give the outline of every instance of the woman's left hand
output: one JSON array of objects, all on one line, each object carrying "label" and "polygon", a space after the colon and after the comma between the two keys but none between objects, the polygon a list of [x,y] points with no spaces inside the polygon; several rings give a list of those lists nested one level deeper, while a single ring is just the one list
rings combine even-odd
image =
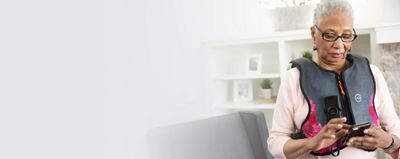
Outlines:
[{"label": "woman's left hand", "polygon": [[368,150],[374,150],[377,148],[388,148],[392,141],[392,136],[388,133],[384,131],[381,127],[375,126],[364,130],[364,132],[365,136],[353,137],[350,139],[349,140],[348,145],[358,148]]}]

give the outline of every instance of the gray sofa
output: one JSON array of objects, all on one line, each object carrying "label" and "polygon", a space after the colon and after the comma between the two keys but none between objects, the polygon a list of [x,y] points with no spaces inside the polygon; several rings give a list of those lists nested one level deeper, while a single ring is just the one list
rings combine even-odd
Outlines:
[{"label": "gray sofa", "polygon": [[151,159],[271,159],[273,158],[269,152],[267,146],[268,131],[263,112],[236,112],[238,113],[233,113],[201,120],[176,125],[153,129],[149,131],[148,138],[148,146]]}]

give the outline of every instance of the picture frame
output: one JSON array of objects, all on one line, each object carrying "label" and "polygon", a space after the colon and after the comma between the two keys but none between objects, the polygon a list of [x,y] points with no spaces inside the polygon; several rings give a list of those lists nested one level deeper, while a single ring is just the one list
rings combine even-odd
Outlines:
[{"label": "picture frame", "polygon": [[246,67],[246,72],[249,74],[261,74],[262,60],[262,55],[260,54],[252,54],[247,56]]},{"label": "picture frame", "polygon": [[249,102],[253,101],[253,85],[251,80],[234,80],[233,83],[233,101],[236,102]]}]

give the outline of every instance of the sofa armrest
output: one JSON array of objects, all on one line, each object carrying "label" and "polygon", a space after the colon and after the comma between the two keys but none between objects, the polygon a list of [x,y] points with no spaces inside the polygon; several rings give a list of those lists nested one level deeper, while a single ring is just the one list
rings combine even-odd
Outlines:
[{"label": "sofa armrest", "polygon": [[246,131],[254,153],[256,159],[273,159],[273,157],[269,151],[268,150],[267,140],[269,136],[268,129],[265,119],[264,113],[263,112],[243,111],[239,113],[242,121],[244,125]]}]

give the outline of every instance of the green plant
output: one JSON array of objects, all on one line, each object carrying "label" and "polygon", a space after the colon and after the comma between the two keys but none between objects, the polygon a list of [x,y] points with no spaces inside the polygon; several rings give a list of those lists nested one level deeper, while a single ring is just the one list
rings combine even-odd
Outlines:
[{"label": "green plant", "polygon": [[313,56],[312,52],[308,50],[306,50],[302,52],[302,56],[311,60],[312,60]]},{"label": "green plant", "polygon": [[268,79],[263,79],[265,80],[262,80],[261,84],[260,84],[262,89],[271,89],[272,81]]}]

